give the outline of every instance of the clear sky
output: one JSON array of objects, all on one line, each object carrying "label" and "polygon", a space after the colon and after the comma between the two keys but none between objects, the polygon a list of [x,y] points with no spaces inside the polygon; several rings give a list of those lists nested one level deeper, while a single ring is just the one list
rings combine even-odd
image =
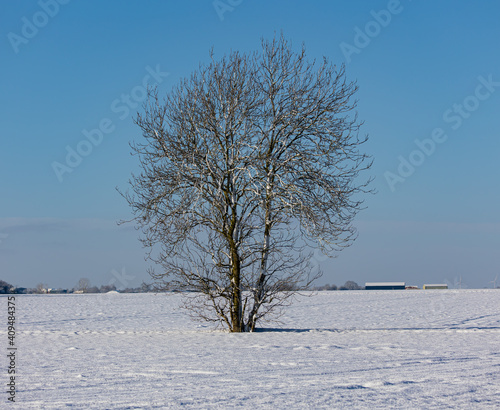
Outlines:
[{"label": "clear sky", "polygon": [[337,64],[346,63],[347,77],[358,82],[359,115],[365,122],[362,130],[371,137],[365,149],[375,160],[372,172],[377,193],[366,200],[367,209],[356,217],[359,237],[353,246],[331,259],[316,258],[325,274],[319,283],[342,284],[346,281],[404,281],[408,284],[444,283],[455,286],[461,276],[462,287],[490,287],[500,270],[499,163],[500,141],[500,54],[498,50],[500,5],[499,1],[320,1],[314,2],[229,0],[211,1],[118,1],[44,0],[0,3],[0,190],[0,278],[18,286],[33,287],[42,282],[52,287],[72,287],[84,276],[97,286],[113,283],[120,288],[150,281],[143,251],[132,226],[116,226],[116,221],[131,217],[129,207],[114,187],[126,188],[131,171],[138,170],[136,158],[130,156],[129,141],[142,138],[132,119],[144,99],[143,84],[157,84],[164,92],[206,60],[211,46],[219,56],[232,51],[258,51],[261,37],[270,38],[281,29],[297,49],[304,41],[310,58],[328,57]]}]

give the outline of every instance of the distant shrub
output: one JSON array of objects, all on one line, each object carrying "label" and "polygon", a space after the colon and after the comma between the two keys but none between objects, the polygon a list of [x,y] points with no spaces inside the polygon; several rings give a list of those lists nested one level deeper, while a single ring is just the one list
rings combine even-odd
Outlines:
[{"label": "distant shrub", "polygon": [[329,290],[327,291],[337,290],[337,286],[335,284],[331,285],[330,284],[326,284],[315,288],[315,290]]},{"label": "distant shrub", "polygon": [[3,294],[10,293],[10,291],[13,287],[12,285],[2,280],[0,280],[0,294]]},{"label": "distant shrub", "polygon": [[361,290],[362,288],[356,282],[352,281],[347,281],[341,288],[340,286],[340,290]]}]

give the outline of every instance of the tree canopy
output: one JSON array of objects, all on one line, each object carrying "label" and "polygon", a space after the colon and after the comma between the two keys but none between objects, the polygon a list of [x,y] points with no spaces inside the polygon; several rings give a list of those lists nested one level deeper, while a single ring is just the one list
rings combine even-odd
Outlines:
[{"label": "tree canopy", "polygon": [[345,67],[332,65],[326,58],[319,64],[307,60],[304,47],[296,53],[283,36],[263,42],[261,52],[250,54],[232,53],[217,60],[211,52],[211,61],[181,81],[162,98],[157,88],[148,90],[148,99],[135,121],[142,131],[143,141],[132,144],[133,153],[139,157],[142,172],[130,179],[131,191],[124,194],[134,213],[134,220],[143,234],[141,241],[149,250],[148,257],[158,265],[150,273],[160,286],[190,291],[185,304],[198,318],[221,322],[232,332],[253,331],[257,322],[283,307],[295,292],[306,289],[318,274],[311,263],[311,249],[318,247],[329,255],[351,244],[356,236],[352,221],[362,204],[361,194],[367,192],[368,180],[360,181],[358,174],[371,166],[370,158],[359,149],[368,137],[360,137],[354,97],[358,86],[346,80]]}]

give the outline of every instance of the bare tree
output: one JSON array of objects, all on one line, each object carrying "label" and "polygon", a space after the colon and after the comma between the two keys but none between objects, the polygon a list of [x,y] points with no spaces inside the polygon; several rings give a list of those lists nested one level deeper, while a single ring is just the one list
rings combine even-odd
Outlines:
[{"label": "bare tree", "polygon": [[352,281],[346,281],[346,282],[342,287],[341,285],[340,290],[361,290],[362,288],[356,282]]},{"label": "bare tree", "polygon": [[90,280],[86,278],[81,278],[77,284],[76,287],[76,289],[83,292],[84,293],[86,293],[90,286]]},{"label": "bare tree", "polygon": [[187,305],[199,318],[222,322],[233,332],[253,331],[258,321],[280,311],[296,292],[306,289],[317,276],[310,262],[312,248],[317,247],[329,255],[351,243],[356,233],[351,223],[362,203],[358,194],[365,192],[369,181],[360,182],[357,175],[371,166],[368,157],[358,150],[366,139],[358,137],[359,123],[354,112],[356,84],[346,81],[344,67],[336,68],[325,59],[319,66],[306,60],[304,47],[299,53],[293,52],[289,43],[282,36],[269,42],[263,41],[261,54],[243,55],[235,52],[219,60],[211,56],[211,62],[181,82],[161,101],[157,89],[151,89],[142,114],[137,114],[136,123],[142,130],[145,142],[132,144],[133,152],[139,156],[142,172],[130,181],[132,192],[124,194],[134,213],[134,220],[143,233],[142,243],[149,251],[148,256],[162,268],[161,272],[151,271],[151,276],[165,287],[194,291],[187,300]]},{"label": "bare tree", "polygon": [[46,293],[48,292],[48,285],[47,285],[43,283],[38,283],[35,289],[36,289],[35,292],[39,294]]}]

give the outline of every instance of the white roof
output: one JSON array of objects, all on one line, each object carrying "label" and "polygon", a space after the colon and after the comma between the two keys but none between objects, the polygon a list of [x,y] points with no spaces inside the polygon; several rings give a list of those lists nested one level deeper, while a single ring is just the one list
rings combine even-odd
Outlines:
[{"label": "white roof", "polygon": [[369,286],[405,286],[405,282],[366,282],[364,287]]}]

